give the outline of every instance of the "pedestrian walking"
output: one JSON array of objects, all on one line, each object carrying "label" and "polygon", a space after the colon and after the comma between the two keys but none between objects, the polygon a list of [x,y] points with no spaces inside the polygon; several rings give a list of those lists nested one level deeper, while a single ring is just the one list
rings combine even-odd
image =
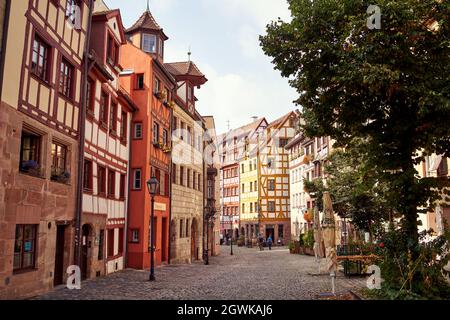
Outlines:
[{"label": "pedestrian walking", "polygon": [[264,249],[263,244],[264,246],[264,239],[261,234],[260,236],[259,234],[259,239],[258,239],[260,251],[263,251]]},{"label": "pedestrian walking", "polygon": [[273,241],[271,235],[270,234],[267,240],[267,242],[269,249],[270,251],[273,243]]}]

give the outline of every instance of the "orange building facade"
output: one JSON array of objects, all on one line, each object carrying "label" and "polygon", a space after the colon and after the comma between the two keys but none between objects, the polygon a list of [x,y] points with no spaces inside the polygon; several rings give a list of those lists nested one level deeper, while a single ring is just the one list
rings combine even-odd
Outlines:
[{"label": "orange building facade", "polygon": [[167,263],[169,259],[169,247],[171,160],[171,122],[172,114],[171,99],[176,86],[176,81],[163,65],[164,41],[168,39],[161,28],[157,25],[150,12],[146,11],[134,25],[125,32],[129,43],[123,46],[120,63],[124,66],[124,70],[121,74],[121,84],[130,95],[138,109],[133,115],[131,130],[132,135],[131,142],[132,151],[130,168],[131,173],[127,238],[128,250],[128,267],[142,269],[150,267],[150,228],[151,198],[147,189],[146,182],[154,175],[160,183],[158,193],[155,197],[154,215],[155,265]]}]

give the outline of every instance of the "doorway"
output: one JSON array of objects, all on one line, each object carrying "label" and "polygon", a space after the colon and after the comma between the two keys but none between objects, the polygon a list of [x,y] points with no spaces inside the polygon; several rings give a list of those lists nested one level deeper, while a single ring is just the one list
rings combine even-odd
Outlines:
[{"label": "doorway", "polygon": [[88,252],[90,245],[90,240],[89,240],[91,233],[91,229],[89,225],[85,224],[82,228],[82,237],[81,258],[81,274],[82,280],[83,280],[87,279],[88,275]]},{"label": "doorway", "polygon": [[275,230],[273,226],[266,226],[266,240],[271,236],[273,244],[275,241],[274,236],[274,232]]},{"label": "doorway", "polygon": [[192,220],[191,229],[191,259],[193,260],[197,260],[199,259],[198,250],[198,244],[197,240],[198,234],[198,227],[197,220],[195,219]]},{"label": "doorway", "polygon": [[57,286],[63,284],[64,266],[64,256],[65,236],[66,226],[64,225],[58,225],[57,227],[56,242],[55,259],[54,282],[54,286]]},{"label": "doorway", "polygon": [[168,236],[167,227],[168,227],[167,222],[167,218],[163,218],[162,221],[162,231],[161,250],[161,260],[162,262],[166,262],[167,260],[167,234]]}]

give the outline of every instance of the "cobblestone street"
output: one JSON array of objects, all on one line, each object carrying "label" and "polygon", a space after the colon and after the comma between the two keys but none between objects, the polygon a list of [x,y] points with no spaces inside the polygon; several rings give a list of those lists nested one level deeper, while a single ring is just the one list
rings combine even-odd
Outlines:
[{"label": "cobblestone street", "polygon": [[[290,254],[287,248],[277,248],[270,250],[260,251],[256,248],[243,248],[233,247],[234,255],[230,256],[230,246],[222,247],[222,255],[210,258],[210,266],[199,263],[188,265],[168,265],[156,268],[156,281],[151,284],[148,280],[148,271],[127,270],[101,278],[84,281],[81,290],[69,290],[64,287],[58,287],[53,291],[36,299],[52,299],[75,300],[108,299],[153,300],[165,299],[206,300],[235,300],[247,299],[251,300],[314,299],[316,295],[330,291],[330,278],[326,276],[316,276],[308,274],[317,272],[317,267],[313,257]],[[337,274],[336,284],[338,293],[350,290],[355,291],[364,286],[365,280],[361,278],[346,279],[341,272]]]}]

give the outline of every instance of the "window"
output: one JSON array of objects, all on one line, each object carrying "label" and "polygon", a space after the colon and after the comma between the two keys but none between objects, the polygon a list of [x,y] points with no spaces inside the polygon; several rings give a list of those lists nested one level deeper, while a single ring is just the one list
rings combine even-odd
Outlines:
[{"label": "window", "polygon": [[253,213],[253,203],[250,203],[250,213]]},{"label": "window", "polygon": [[159,124],[156,122],[154,122],[153,127],[153,143],[155,144],[159,143]]},{"label": "window", "polygon": [[173,131],[176,131],[178,127],[177,128],[178,120],[175,116],[173,119],[173,123],[172,127]]},{"label": "window", "polygon": [[201,191],[202,182],[202,178],[201,174],[198,174],[198,190]]},{"label": "window", "polygon": [[85,160],[84,163],[84,180],[83,184],[85,192],[86,191],[91,191],[93,190],[92,177],[93,177],[92,162],[88,160]]},{"label": "window", "polygon": [[145,52],[150,53],[156,53],[156,37],[155,35],[147,34],[143,34],[143,40],[142,47]]},{"label": "window", "polygon": [[144,74],[137,74],[136,77],[136,89],[140,90],[144,89]]},{"label": "window", "polygon": [[188,127],[187,128],[187,143],[190,145],[192,145],[192,128]]},{"label": "window", "polygon": [[123,143],[126,143],[127,139],[127,123],[128,125],[127,117],[127,113],[123,111],[122,111],[121,115],[120,126],[120,138]]},{"label": "window", "polygon": [[245,166],[243,163],[241,166],[241,173],[244,173],[245,171]]},{"label": "window", "polygon": [[187,187],[190,188],[191,186],[191,170],[189,169],[187,169]]},{"label": "window", "polygon": [[193,171],[193,183],[192,187],[193,189],[197,189],[198,184],[196,182],[197,176],[195,171]]},{"label": "window", "polygon": [[130,242],[133,243],[139,243],[139,230],[137,229],[131,229]]},{"label": "window", "polygon": [[240,213],[245,213],[245,204],[242,204],[242,212]]},{"label": "window", "polygon": [[184,186],[184,167],[182,166],[180,166],[180,185]]},{"label": "window", "polygon": [[142,187],[142,173],[141,169],[134,169],[133,172],[133,189],[136,190],[140,190]]},{"label": "window", "polygon": [[52,180],[57,180],[59,177],[64,175],[68,178],[66,170],[67,152],[67,147],[63,145],[53,141],[52,146],[51,154],[52,158],[52,165],[51,170],[52,168],[51,176]]},{"label": "window", "polygon": [[32,60],[31,67],[31,72],[37,76],[44,81],[48,82],[49,74],[50,47],[40,38],[36,34],[33,44]]},{"label": "window", "polygon": [[108,169],[108,197],[111,198],[115,198],[115,180],[116,174],[114,170]]},{"label": "window", "polygon": [[165,129],[163,129],[163,145],[166,146],[168,145],[168,131]]},{"label": "window", "polygon": [[104,246],[104,229],[101,229],[99,235],[99,243],[98,256],[98,260],[103,260],[103,258],[104,252],[103,254]]},{"label": "window", "polygon": [[73,92],[73,85],[74,67],[64,58],[62,58],[60,70],[60,82],[59,91],[60,93],[68,98],[72,98]]},{"label": "window", "polygon": [[108,259],[114,256],[114,234],[115,229],[108,229],[107,245]]},{"label": "window", "polygon": [[159,45],[158,52],[161,58],[162,56],[163,58],[163,42],[161,38],[159,40]]},{"label": "window", "polygon": [[268,168],[273,168],[275,164],[275,160],[273,158],[269,158],[268,161]]},{"label": "window", "polygon": [[282,239],[284,236],[284,227],[281,223],[279,226],[278,224],[278,238]]},{"label": "window", "polygon": [[198,151],[202,151],[202,140],[201,142],[202,138],[200,134],[197,138],[197,149]]},{"label": "window", "polygon": [[268,182],[268,190],[270,191],[274,191],[275,189],[275,180],[273,179],[269,179]]},{"label": "window", "polygon": [[100,106],[100,123],[102,127],[106,129],[107,128],[108,114],[108,109],[109,97],[107,93],[103,91],[101,95]]},{"label": "window", "polygon": [[118,64],[119,52],[119,46],[115,40],[114,39],[112,35],[109,35],[108,38],[107,57],[107,61],[110,65],[114,66]]},{"label": "window", "polygon": [[176,164],[172,164],[172,183],[175,184],[177,183],[177,168]]},{"label": "window", "polygon": [[256,180],[254,183],[254,188],[255,192],[258,191],[258,185]]},{"label": "window", "polygon": [[179,234],[180,238],[183,238],[184,237],[183,232],[184,231],[183,224],[184,220],[182,218],[180,221],[180,230]]},{"label": "window", "polygon": [[156,94],[157,93],[160,91],[160,81],[159,79],[155,77],[154,84],[154,89],[153,87],[154,91],[152,91]]},{"label": "window", "polygon": [[289,140],[286,138],[280,138],[279,141],[279,147],[282,148],[283,148],[288,144]]},{"label": "window", "polygon": [[133,138],[136,139],[142,139],[143,137],[142,123],[134,123]]},{"label": "window", "polygon": [[186,219],[185,230],[185,237],[189,237],[189,233],[190,219]]},{"label": "window", "polygon": [[180,130],[180,139],[183,140],[184,140],[184,138],[186,127],[184,122],[182,120],[180,123],[181,132]]},{"label": "window", "polygon": [[110,114],[110,128],[109,130],[112,135],[117,135],[117,115],[118,107],[117,102],[113,102],[111,103]]},{"label": "window", "polygon": [[93,79],[89,78],[88,77],[87,86],[86,97],[87,115],[91,116],[92,117],[94,116],[95,100],[95,82]]},{"label": "window", "polygon": [[106,168],[101,166],[98,166],[97,171],[97,178],[98,194],[104,196],[106,195]]},{"label": "window", "polygon": [[122,201],[123,200],[125,199],[126,181],[126,175],[124,174],[120,174],[120,192],[119,197]]},{"label": "window", "polygon": [[442,156],[441,161],[438,167],[437,172],[437,176],[440,177],[447,177],[448,175],[448,168],[447,157]]},{"label": "window", "polygon": [[23,172],[35,175],[40,175],[39,165],[40,157],[41,137],[33,133],[27,131],[23,131],[21,139],[20,164],[20,171]]},{"label": "window", "polygon": [[250,192],[253,192],[253,182],[250,182]]},{"label": "window", "polygon": [[36,245],[37,225],[16,225],[14,255],[13,269],[15,272],[20,270],[33,269],[35,265],[36,249]]},{"label": "window", "polygon": [[273,213],[274,211],[275,213],[275,201],[269,201],[268,204],[268,211]]},{"label": "window", "polygon": [[119,228],[118,231],[119,242],[118,243],[118,254],[121,255],[123,254],[123,241],[124,243],[123,234],[123,228]]},{"label": "window", "polygon": [[241,188],[241,192],[244,193],[245,193],[245,184],[242,184]]}]

